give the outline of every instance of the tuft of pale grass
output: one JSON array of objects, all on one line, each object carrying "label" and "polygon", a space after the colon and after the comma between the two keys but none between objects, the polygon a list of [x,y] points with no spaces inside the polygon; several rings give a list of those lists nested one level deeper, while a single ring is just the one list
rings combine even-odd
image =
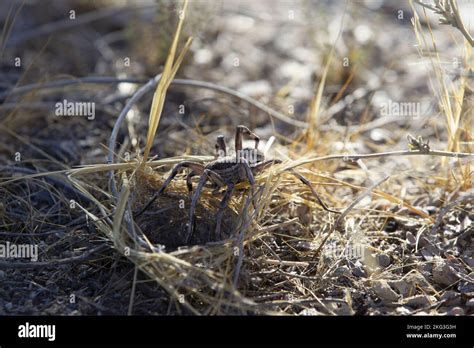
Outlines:
[{"label": "tuft of pale grass", "polygon": [[149,125],[142,163],[142,167],[147,160],[156,132],[161,116],[166,96],[166,92],[178,70],[192,42],[192,38],[188,38],[187,42],[175,61],[176,52],[179,39],[182,29],[186,12],[188,1],[185,0],[179,19],[177,27],[167,59],[159,82],[154,93],[149,118]]},{"label": "tuft of pale grass", "polygon": [[322,111],[322,106],[323,94],[328,74],[331,67],[331,63],[333,59],[337,42],[341,35],[343,29],[344,23],[344,17],[346,13],[346,6],[345,6],[339,29],[338,34],[335,41],[331,47],[324,68],[321,79],[315,88],[314,94],[310,101],[307,118],[308,118],[307,123],[309,124],[308,128],[306,132],[306,143],[307,149],[314,149],[315,145],[315,134],[317,130],[318,124],[318,120]]},{"label": "tuft of pale grass", "polygon": [[[434,93],[434,97],[438,99],[439,108],[445,118],[445,128],[448,136],[447,151],[461,152],[459,151],[473,152],[472,140],[474,136],[472,132],[472,124],[474,124],[474,118],[472,110],[473,105],[466,96],[470,75],[474,69],[474,60],[472,54],[472,43],[467,40],[463,40],[461,70],[459,81],[452,81],[443,66],[436,44],[436,39],[424,9],[423,15],[428,25],[427,34],[420,22],[420,18],[411,1],[413,12],[412,22],[417,40],[420,56],[424,57],[426,52],[433,51],[435,55],[428,55],[434,73],[430,76],[430,84]],[[460,186],[464,191],[472,186],[473,181],[472,177],[471,160],[463,163],[459,160],[456,172],[450,168],[446,168],[446,186]],[[441,2],[437,0],[434,4],[439,7],[444,3],[454,12],[453,18],[459,17],[459,10],[455,0]],[[446,167],[447,161],[443,159],[442,164]],[[425,7],[432,9],[425,4],[421,3]],[[464,28],[461,21],[460,27]],[[465,148],[464,144],[470,145]]]}]

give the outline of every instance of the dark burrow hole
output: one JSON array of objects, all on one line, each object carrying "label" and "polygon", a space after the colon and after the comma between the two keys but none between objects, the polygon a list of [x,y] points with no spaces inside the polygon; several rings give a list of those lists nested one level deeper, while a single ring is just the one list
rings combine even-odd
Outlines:
[{"label": "dark burrow hole", "polygon": [[189,241],[190,242],[186,242],[188,231],[190,200],[189,196],[180,194],[169,193],[171,194],[164,194],[160,197],[141,215],[135,219],[135,220],[152,244],[165,246],[167,252],[173,251],[183,246],[203,245],[207,243],[228,239],[231,235],[238,221],[238,216],[232,209],[227,207],[224,211],[221,227],[220,237],[215,234],[216,224],[216,215],[218,210],[219,200],[215,199],[210,202],[201,198],[196,206],[193,222],[193,232]]}]

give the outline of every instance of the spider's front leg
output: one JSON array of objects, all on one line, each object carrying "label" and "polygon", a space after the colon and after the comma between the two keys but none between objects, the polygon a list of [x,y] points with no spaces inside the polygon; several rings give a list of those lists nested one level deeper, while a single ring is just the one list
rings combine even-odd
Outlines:
[{"label": "spider's front leg", "polygon": [[227,156],[227,153],[225,140],[223,135],[219,135],[217,138],[217,140],[215,146],[216,154],[216,158],[218,158],[222,156]]},{"label": "spider's front leg", "polygon": [[224,182],[220,175],[210,169],[204,169],[195,192],[194,192],[191,203],[190,209],[188,230],[187,235],[185,241],[187,245],[190,241],[192,236],[193,230],[193,225],[195,208],[200,195],[206,182],[210,180],[219,186],[225,186]]},{"label": "spider's front leg", "polygon": [[257,150],[260,139],[256,134],[251,131],[246,127],[242,125],[238,125],[236,130],[235,141],[235,149],[236,153],[237,153],[242,150],[243,134],[247,135],[251,138],[255,140],[255,150],[256,148]]},{"label": "spider's front leg", "polygon": [[187,188],[190,195],[192,192],[193,187],[192,186],[192,179],[193,177],[198,175],[198,173],[193,170],[186,176],[186,180]]},{"label": "spider's front leg", "polygon": [[[179,163],[173,168],[172,172],[165,182],[155,195],[152,198],[139,212],[134,215],[137,217],[144,213],[153,203],[164,191],[166,188],[182,168],[189,168],[193,171],[189,174],[187,179],[188,189],[189,191],[189,184],[191,180],[190,176],[191,174],[195,175],[204,171],[204,166],[198,163],[188,161],[184,161]],[[191,191],[192,189],[192,182],[191,184]]]},{"label": "spider's front leg", "polygon": [[257,211],[257,202],[255,192],[255,181],[252,169],[249,164],[249,163],[244,157],[240,159],[242,166],[238,168],[240,172],[239,175],[241,179],[248,179],[250,186],[251,191],[252,201],[255,211]]},{"label": "spider's front leg", "polygon": [[299,179],[300,179],[300,181],[309,187],[312,193],[316,198],[321,207],[325,210],[334,213],[339,214],[342,212],[331,209],[327,206],[314,188],[309,180],[301,174],[292,168],[288,170]]},{"label": "spider's front leg", "polygon": [[[308,179],[291,167],[290,169],[286,169],[289,171],[300,180],[303,184],[307,185],[318,202],[323,209],[330,212],[339,214],[340,212],[329,208],[324,202],[311,183]],[[276,159],[272,159],[274,160],[269,160],[261,163],[254,167],[253,170],[255,173],[259,173],[275,164],[279,164],[283,161]]]},{"label": "spider's front leg", "polygon": [[235,184],[229,184],[220,203],[218,212],[216,215],[216,224],[215,235],[216,239],[221,239],[221,225],[224,211],[228,204],[233,193],[235,188]]}]

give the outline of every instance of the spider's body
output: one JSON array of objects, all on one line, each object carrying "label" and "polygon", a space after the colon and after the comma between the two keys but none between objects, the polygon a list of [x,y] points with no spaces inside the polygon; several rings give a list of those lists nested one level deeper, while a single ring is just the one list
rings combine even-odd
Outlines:
[{"label": "spider's body", "polygon": [[247,175],[245,169],[237,160],[235,156],[227,156],[209,163],[205,168],[214,172],[218,174],[225,184],[236,184],[244,181],[247,179]]},{"label": "spider's body", "polygon": [[257,175],[258,165],[264,162],[264,154],[257,150],[250,148],[245,148],[234,155],[226,155],[215,160],[207,164],[204,168],[212,171],[220,175],[225,184],[236,184],[248,180],[248,177],[245,168],[244,162],[248,163],[253,175]]},{"label": "spider's body", "polygon": [[[220,230],[223,213],[233,193],[236,184],[247,181],[249,182],[254,206],[256,209],[256,203],[254,191],[254,187],[255,183],[254,176],[261,172],[270,166],[277,163],[281,163],[281,160],[269,160],[265,161],[264,154],[257,149],[260,138],[252,132],[246,126],[237,126],[235,141],[235,155],[228,155],[224,138],[222,135],[217,138],[216,149],[216,159],[204,165],[196,162],[188,161],[184,161],[177,164],[173,169],[171,174],[166,180],[161,188],[136,216],[142,214],[164,191],[169,184],[182,168],[189,168],[190,171],[186,178],[187,188],[191,194],[193,190],[193,185],[192,178],[200,174],[200,179],[196,190],[192,196],[188,229],[187,241],[188,243],[192,235],[194,213],[198,198],[206,182],[210,181],[217,190],[222,187],[226,187],[216,218],[216,236],[220,238]],[[329,209],[323,202],[308,180],[302,175],[291,169],[291,172],[295,175],[305,184],[309,187],[321,206],[325,209],[332,212],[337,212]],[[254,139],[255,143],[255,148],[242,148],[242,142],[244,133]]]}]

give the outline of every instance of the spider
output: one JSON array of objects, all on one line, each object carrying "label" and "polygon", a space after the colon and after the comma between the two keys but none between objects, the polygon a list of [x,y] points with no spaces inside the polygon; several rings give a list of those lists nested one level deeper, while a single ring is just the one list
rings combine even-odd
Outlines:
[{"label": "spider", "polygon": [[[177,164],[173,169],[170,175],[148,203],[134,216],[137,217],[147,210],[151,205],[164,191],[177,174],[184,168],[191,169],[186,178],[187,187],[189,192],[192,196],[189,217],[188,231],[186,237],[186,243],[189,243],[193,232],[193,224],[194,214],[197,202],[205,184],[210,180],[217,192],[222,187],[227,187],[220,203],[218,211],[216,215],[216,224],[215,237],[220,238],[220,231],[224,210],[227,206],[234,191],[236,184],[247,181],[249,182],[254,208],[256,208],[255,192],[254,188],[255,184],[254,176],[271,166],[283,162],[277,159],[265,160],[263,153],[257,149],[259,144],[260,138],[246,127],[242,125],[236,127],[235,140],[235,155],[228,155],[225,140],[222,135],[218,136],[215,147],[216,153],[216,159],[205,165],[191,161],[183,161]],[[335,213],[341,213],[327,207],[309,181],[302,175],[292,169],[288,169],[302,182],[308,186],[320,205],[327,211]],[[255,148],[242,148],[243,135],[246,135],[255,141]],[[201,175],[195,192],[192,194],[193,189],[192,178],[197,175]]]}]

